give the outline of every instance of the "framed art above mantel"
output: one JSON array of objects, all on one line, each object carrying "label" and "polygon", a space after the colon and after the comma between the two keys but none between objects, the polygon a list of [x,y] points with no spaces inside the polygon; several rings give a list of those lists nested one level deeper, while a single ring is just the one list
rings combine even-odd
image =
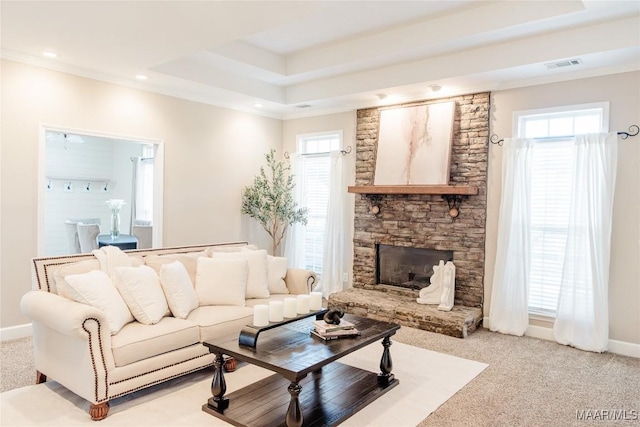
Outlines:
[{"label": "framed art above mantel", "polygon": [[449,179],[455,103],[451,101],[423,105],[395,108],[382,110],[380,113],[374,181],[374,185],[448,185]]}]

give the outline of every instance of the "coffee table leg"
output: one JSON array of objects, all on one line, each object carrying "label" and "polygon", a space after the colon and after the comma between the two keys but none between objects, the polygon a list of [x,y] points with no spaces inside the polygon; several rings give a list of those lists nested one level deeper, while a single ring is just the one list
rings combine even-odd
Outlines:
[{"label": "coffee table leg", "polygon": [[392,343],[391,342],[390,336],[387,336],[383,339],[382,344],[384,348],[382,356],[380,363],[380,368],[381,372],[378,376],[378,383],[386,386],[392,381],[394,380],[394,376],[391,372],[392,368],[392,361],[389,349]]},{"label": "coffee table leg", "polygon": [[288,390],[291,396],[291,399],[286,416],[285,422],[287,427],[301,427],[303,423],[303,417],[298,398],[302,388],[297,382],[292,382],[288,388]]},{"label": "coffee table leg", "polygon": [[224,377],[223,371],[224,359],[222,353],[217,353],[214,362],[214,374],[211,386],[211,392],[213,397],[208,399],[208,405],[220,412],[221,412],[228,408],[229,404],[229,399],[224,397],[226,390],[226,383]]}]

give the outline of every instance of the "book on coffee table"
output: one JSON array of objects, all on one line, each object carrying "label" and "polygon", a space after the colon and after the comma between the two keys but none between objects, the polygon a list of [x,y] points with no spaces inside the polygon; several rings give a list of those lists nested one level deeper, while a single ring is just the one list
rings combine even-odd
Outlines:
[{"label": "book on coffee table", "polygon": [[325,341],[334,340],[344,338],[350,338],[359,336],[360,332],[355,328],[353,329],[343,330],[325,333],[321,332],[316,329],[312,330],[310,334],[315,337]]},{"label": "book on coffee table", "polygon": [[316,330],[323,332],[330,332],[355,329],[355,325],[351,322],[342,318],[339,324],[330,324],[322,320],[317,320],[313,321],[313,325]]}]

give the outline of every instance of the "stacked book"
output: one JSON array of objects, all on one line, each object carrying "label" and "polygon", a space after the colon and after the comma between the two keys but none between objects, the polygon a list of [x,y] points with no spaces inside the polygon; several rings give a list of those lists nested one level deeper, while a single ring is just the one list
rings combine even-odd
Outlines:
[{"label": "stacked book", "polygon": [[314,328],[311,332],[311,335],[326,341],[331,340],[350,337],[355,337],[361,334],[357,329],[354,324],[342,318],[339,324],[331,324],[327,323],[323,320],[316,320],[312,323]]}]

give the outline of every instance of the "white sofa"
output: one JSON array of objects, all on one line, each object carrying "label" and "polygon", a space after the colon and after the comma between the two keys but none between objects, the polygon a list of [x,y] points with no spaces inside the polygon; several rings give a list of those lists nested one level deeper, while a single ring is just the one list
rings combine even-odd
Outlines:
[{"label": "white sofa", "polygon": [[[93,253],[65,256],[33,258],[32,262],[33,290],[24,295],[21,302],[21,310],[32,320],[35,361],[38,382],[46,381],[47,377],[58,382],[90,403],[89,413],[94,421],[107,417],[110,400],[162,382],[213,365],[213,356],[201,342],[208,339],[239,332],[244,325],[252,323],[253,306],[283,299],[288,293],[270,294],[268,298],[245,299],[246,306],[216,305],[201,305],[189,312],[185,319],[173,317],[169,310],[157,323],[150,325],[134,321],[127,323],[114,335],[111,330],[104,311],[57,294],[58,289],[67,276],[105,268]],[[213,252],[241,251],[247,242],[126,251],[134,266],[176,259],[184,264],[192,280],[199,257],[215,256]],[[287,269],[284,279],[289,294],[308,294],[316,279],[314,272],[300,269]]]}]

